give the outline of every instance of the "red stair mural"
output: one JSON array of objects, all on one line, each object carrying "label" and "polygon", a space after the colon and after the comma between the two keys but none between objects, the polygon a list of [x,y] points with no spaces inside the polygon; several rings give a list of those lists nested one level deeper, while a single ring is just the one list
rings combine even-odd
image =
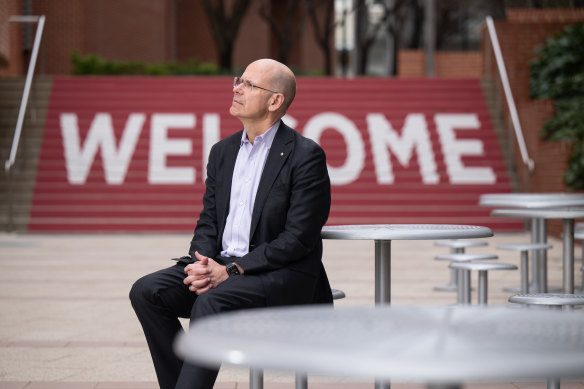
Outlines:
[{"label": "red stair mural", "polygon": [[[68,232],[73,231],[152,231],[191,232],[196,224],[204,190],[205,164],[209,149],[216,141],[240,129],[240,122],[228,114],[232,93],[232,79],[225,77],[150,78],[146,77],[56,77],[53,82],[28,231]],[[332,185],[332,207],[328,224],[424,223],[485,225],[499,231],[520,230],[523,224],[516,220],[489,217],[490,209],[478,206],[478,197],[484,193],[511,192],[511,186],[478,79],[351,79],[299,78],[297,97],[284,121],[320,144],[326,151]]]}]

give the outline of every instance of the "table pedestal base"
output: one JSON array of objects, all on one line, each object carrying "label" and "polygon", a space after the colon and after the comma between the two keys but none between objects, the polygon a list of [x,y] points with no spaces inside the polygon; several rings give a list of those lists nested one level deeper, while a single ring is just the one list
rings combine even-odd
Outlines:
[{"label": "table pedestal base", "polygon": [[378,276],[375,280],[375,304],[389,304],[391,300],[391,240],[375,240],[375,272]]}]

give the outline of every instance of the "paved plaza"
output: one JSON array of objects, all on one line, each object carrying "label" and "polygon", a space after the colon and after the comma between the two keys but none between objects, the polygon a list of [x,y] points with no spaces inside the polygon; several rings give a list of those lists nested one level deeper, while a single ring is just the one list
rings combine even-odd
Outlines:
[{"label": "paved plaza", "polygon": [[[133,281],[145,274],[171,264],[170,258],[186,254],[191,234],[13,234],[3,233],[0,237],[0,389],[158,389],[153,367],[141,329],[128,300],[128,294]],[[392,304],[452,304],[456,302],[455,292],[434,292],[434,287],[448,283],[450,275],[446,262],[433,260],[436,255],[447,253],[448,248],[435,246],[433,241],[392,241]],[[332,287],[343,290],[348,297],[335,303],[336,307],[372,305],[374,298],[374,243],[370,241],[336,241],[324,241],[324,262]],[[495,246],[506,243],[529,242],[529,233],[502,233],[486,239],[488,246],[468,249],[468,253],[497,253],[500,261],[519,265],[519,253],[497,250]],[[509,294],[502,288],[519,284],[519,271],[499,271],[489,274],[489,305],[506,305]],[[372,388],[372,382],[357,381],[344,377],[309,376],[309,388],[351,389]],[[223,389],[248,388],[249,370],[223,366],[215,387]],[[548,254],[550,286],[560,286],[562,281],[561,260],[562,243],[559,239],[552,238],[548,241],[555,247]],[[294,388],[294,373],[265,371],[265,389]],[[469,388],[545,389],[545,382],[517,382],[470,384]],[[584,389],[584,381],[562,382],[562,388]],[[395,383],[392,388],[423,388],[421,384]],[[581,273],[576,271],[576,286],[581,284]],[[575,257],[581,257],[581,248],[577,244]],[[472,284],[476,285],[476,272]]]}]

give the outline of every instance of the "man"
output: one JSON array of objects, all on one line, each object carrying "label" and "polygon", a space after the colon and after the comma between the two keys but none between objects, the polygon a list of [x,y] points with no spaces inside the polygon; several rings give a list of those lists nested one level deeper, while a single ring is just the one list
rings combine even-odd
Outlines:
[{"label": "man", "polygon": [[178,316],[196,320],[207,315],[233,310],[293,304],[332,303],[331,289],[322,263],[322,244],[320,232],[328,217],[330,206],[330,185],[324,152],[318,145],[285,125],[281,120],[295,96],[296,84],[294,75],[288,67],[274,60],[262,59],[250,64],[241,77],[235,77],[230,113],[242,122],[244,129],[215,144],[210,152],[207,169],[206,189],[203,199],[203,208],[196,226],[187,259],[183,259],[174,266],[143,277],[134,284],[130,293],[132,305],[143,327],[161,389],[180,388],[212,388],[219,370],[184,363],[174,355],[172,347],[174,338],[182,329]]}]

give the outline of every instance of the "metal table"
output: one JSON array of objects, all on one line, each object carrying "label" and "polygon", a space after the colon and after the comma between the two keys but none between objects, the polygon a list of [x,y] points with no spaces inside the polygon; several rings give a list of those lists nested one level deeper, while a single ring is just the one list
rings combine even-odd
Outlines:
[{"label": "metal table", "polygon": [[381,224],[379,225],[353,225],[325,226],[322,230],[321,235],[323,239],[371,240],[375,240],[375,300],[376,304],[390,303],[391,299],[391,240],[419,240],[481,238],[494,236],[490,228],[480,226],[460,225],[414,224]]},{"label": "metal table", "polygon": [[[562,236],[563,234],[563,293],[574,294],[574,219],[580,218],[584,218],[584,208],[550,208],[548,209],[500,209],[492,211],[491,216],[523,218],[535,218],[543,220],[550,219],[562,219],[563,223]],[[542,277],[544,292],[547,292],[547,273],[546,277]]]},{"label": "metal table", "polygon": [[[484,194],[480,196],[479,205],[491,207],[524,208],[527,209],[535,209],[584,206],[584,194],[578,194],[557,192],[559,193],[500,193]],[[547,293],[547,251],[543,250],[538,250],[533,253],[532,260],[534,266],[532,266],[532,285],[529,291]],[[547,243],[547,224],[545,219],[534,217],[528,217],[531,221],[531,243]]]},{"label": "metal table", "polygon": [[529,209],[540,208],[573,207],[584,206],[584,194],[560,193],[498,193],[496,194],[484,194],[480,196],[479,205],[485,206],[496,207],[529,208]]},{"label": "metal table", "polygon": [[436,385],[446,384],[457,386],[463,383],[480,381],[497,382],[526,379],[584,378],[584,315],[580,312],[516,309],[507,307],[431,306],[410,306],[384,305],[373,307],[333,308],[326,306],[286,307],[238,311],[212,316],[196,322],[187,333],[180,336],[175,344],[176,352],[189,361],[202,364],[224,363],[241,366],[335,376],[369,379],[375,378],[397,382],[415,382]]}]

